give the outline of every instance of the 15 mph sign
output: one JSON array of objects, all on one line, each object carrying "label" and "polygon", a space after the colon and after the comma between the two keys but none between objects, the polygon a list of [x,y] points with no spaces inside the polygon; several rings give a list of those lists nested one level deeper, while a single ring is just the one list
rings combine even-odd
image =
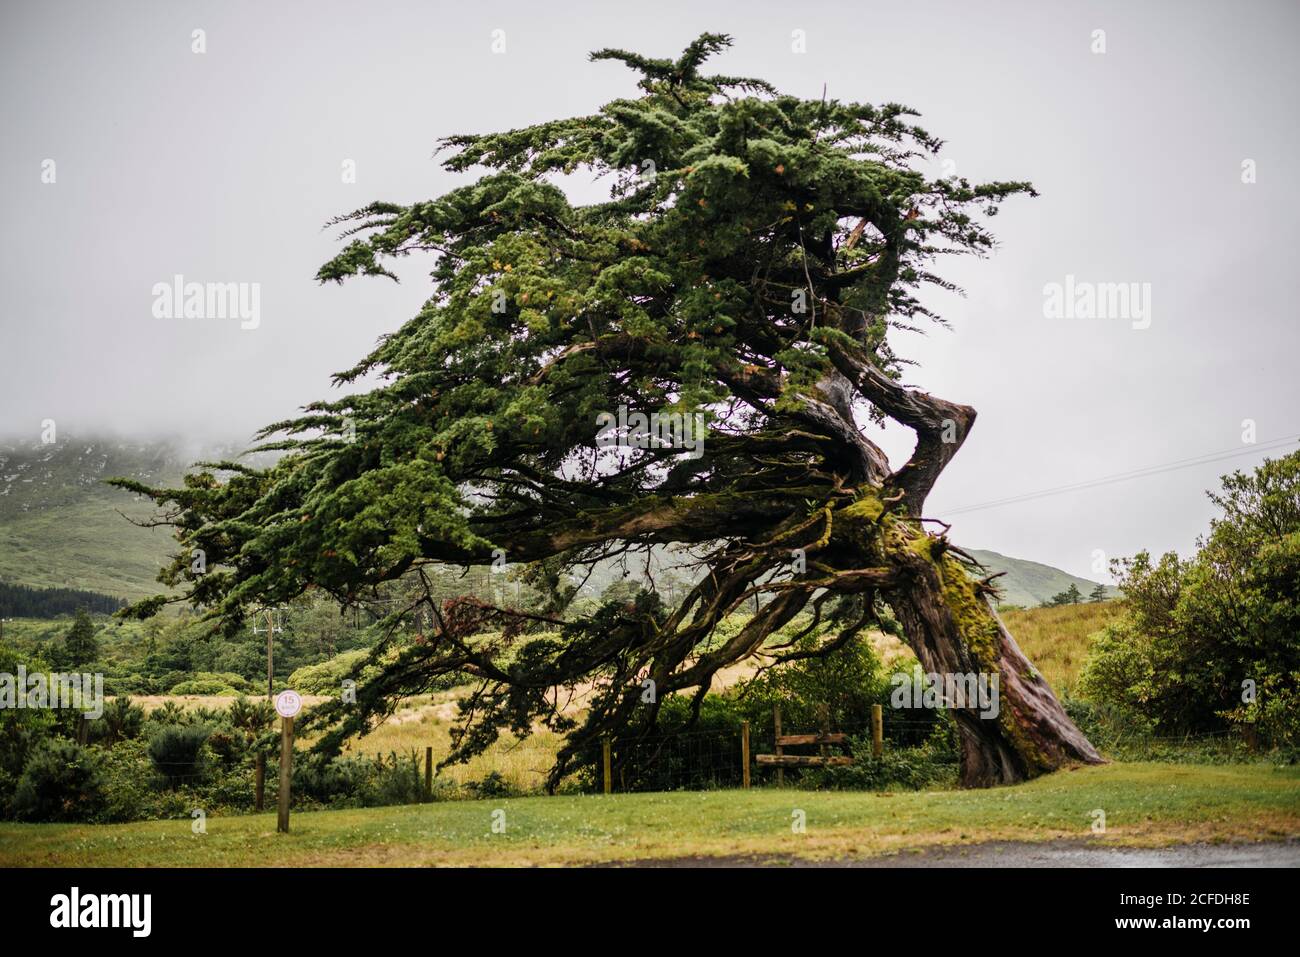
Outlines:
[{"label": "15 mph sign", "polygon": [[302,705],[302,698],[296,691],[286,690],[277,695],[274,702],[276,711],[281,717],[288,718],[294,717],[300,712]]}]

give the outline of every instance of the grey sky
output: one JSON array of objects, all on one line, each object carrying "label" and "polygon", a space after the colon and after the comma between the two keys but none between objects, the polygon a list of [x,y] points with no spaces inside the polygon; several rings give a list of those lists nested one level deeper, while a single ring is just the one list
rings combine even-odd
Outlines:
[{"label": "grey sky", "polygon": [[[459,183],[430,158],[437,138],[588,112],[635,87],[620,64],[586,62],[587,52],[607,45],[672,56],[703,30],[733,33],[737,44],[716,63],[720,72],[761,76],[795,94],[913,105],[961,176],[1033,180],[1043,197],[1012,200],[992,223],[1003,245],[991,259],[943,264],[969,295],[936,299],[954,328],[897,342],[919,365],[910,382],[979,409],[979,423],[931,497],[930,514],[1242,446],[1242,420],[1255,420],[1259,442],[1300,433],[1294,252],[1300,224],[1295,48],[1300,11],[1294,3],[673,3],[193,3],[6,2],[0,23],[1,207],[0,437],[35,438],[48,417],[65,433],[179,434],[196,441],[238,438],[328,392],[328,379],[411,315],[425,295],[427,263],[411,261],[400,286],[378,279],[320,288],[311,276],[338,246],[324,221],[373,199],[423,200]],[[1258,463],[1263,453],[957,516],[955,540],[1045,562],[1093,578],[1093,551],[1188,550],[1213,511],[1202,495],[1221,472]],[[261,326],[241,331],[238,321],[155,319],[151,288],[179,273],[191,281],[261,283]],[[1150,283],[1152,322],[1044,318],[1043,287],[1070,274],[1079,281]],[[206,30],[206,53],[191,53],[191,32]],[[792,30],[805,30],[807,53],[792,53]],[[340,182],[344,160],[356,161],[356,184]],[[56,161],[56,183],[41,183],[43,160]],[[1257,183],[1242,183],[1244,159],[1256,161]],[[1093,30],[1105,30],[1106,53],[1091,53]],[[906,454],[906,438],[886,436],[890,453]],[[505,31],[506,53],[491,52],[495,29]]]}]

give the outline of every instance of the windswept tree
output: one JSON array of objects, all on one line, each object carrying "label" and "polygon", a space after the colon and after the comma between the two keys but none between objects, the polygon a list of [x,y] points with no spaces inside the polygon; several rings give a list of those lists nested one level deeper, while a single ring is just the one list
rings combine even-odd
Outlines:
[{"label": "windswept tree", "polygon": [[[619,61],[639,74],[640,96],[612,101],[597,113],[511,131],[446,139],[448,170],[486,170],[478,180],[425,203],[376,202],[340,219],[348,244],[318,272],[322,282],[392,274],[395,259],[428,255],[433,289],[421,310],[336,383],[376,376],[376,388],[307,406],[300,417],[268,426],[261,438],[284,455],[270,468],[216,462],[172,490],[121,483],[163,504],[183,548],[161,577],[227,629],[237,628],[249,607],[287,602],[313,587],[355,604],[390,579],[420,580],[432,564],[524,563],[533,585],[550,589],[554,606],[538,615],[478,601],[435,601],[426,593],[390,613],[382,676],[359,689],[356,706],[328,705],[317,716],[328,744],[453,671],[477,677],[453,758],[484,748],[503,727],[521,734],[540,723],[568,734],[551,781],[601,733],[648,734],[665,695],[687,692],[698,703],[719,669],[756,654],[769,663],[833,651],[874,626],[902,635],[928,672],[998,674],[1001,706],[996,720],[956,709],[965,785],[1016,782],[1070,763],[1100,760],[987,603],[992,585],[923,510],[931,488],[972,429],[974,409],[905,386],[890,332],[941,320],[921,297],[923,287],[955,288],[932,269],[940,255],[986,253],[994,240],[980,220],[1029,183],[932,179],[916,169],[941,146],[904,108],[781,95],[764,81],[701,72],[730,39],[706,33],[674,61],[603,49],[591,59]],[[609,603],[578,621],[562,612],[573,592],[567,572],[608,556],[668,545],[698,565],[674,608],[652,591]],[[898,469],[862,431],[863,422],[889,419],[916,432],[915,453]],[[576,171],[604,176],[611,189],[602,202],[573,204],[557,181]],[[562,688],[595,687],[580,725],[556,705]],[[628,423],[654,412],[675,427],[649,440]],[[751,611],[758,609],[734,635],[714,632],[732,611]],[[786,625],[803,629],[798,644],[768,640]],[[699,413],[707,427],[703,440],[681,428]],[[207,574],[191,571],[193,548],[205,551]],[[146,615],[168,600],[160,597],[135,607]]]}]

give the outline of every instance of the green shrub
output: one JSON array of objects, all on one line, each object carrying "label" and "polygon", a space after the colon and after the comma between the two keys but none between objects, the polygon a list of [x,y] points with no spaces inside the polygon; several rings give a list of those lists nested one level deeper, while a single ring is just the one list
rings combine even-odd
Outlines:
[{"label": "green shrub", "polygon": [[168,693],[174,695],[229,696],[238,695],[237,691],[221,679],[194,679],[181,682],[171,688]]},{"label": "green shrub", "polygon": [[465,787],[474,797],[482,799],[487,798],[502,798],[514,796],[515,790],[498,771],[492,771],[479,781],[466,783]]},{"label": "green shrub", "polygon": [[379,762],[375,781],[374,802],[379,805],[390,805],[420,803],[423,799],[423,785],[420,761],[415,751],[408,756],[400,756],[394,752],[388,762]]},{"label": "green shrub", "polygon": [[106,695],[115,697],[150,694],[154,692],[154,681],[146,676],[135,673],[117,675],[105,675],[104,689]]},{"label": "green shrub", "polygon": [[174,701],[166,701],[159,707],[152,710],[147,716],[147,720],[159,725],[176,725],[187,724],[191,722],[191,717],[184,708]]},{"label": "green shrub", "polygon": [[918,790],[955,785],[957,777],[957,766],[952,760],[925,747],[896,749],[886,749],[879,759],[873,755],[870,736],[852,739],[850,748],[854,761],[852,765],[810,769],[799,780],[799,788],[884,791],[895,789]]},{"label": "green shrub", "polygon": [[372,759],[364,757],[329,757],[310,755],[294,761],[292,789],[297,798],[334,806],[371,806],[376,804],[374,784],[377,774],[375,763]]},{"label": "green shrub", "polygon": [[13,802],[15,815],[21,820],[51,822],[94,821],[105,806],[102,754],[95,749],[84,747],[66,739],[50,738],[35,748],[16,786]]},{"label": "green shrub", "polygon": [[1286,759],[1293,762],[1300,759],[1300,689],[1300,672],[1283,679],[1275,676],[1267,677],[1257,691],[1255,699],[1223,715],[1252,737],[1254,742],[1275,749]]},{"label": "green shrub", "polygon": [[[297,669],[290,676],[288,682],[290,687],[301,694],[324,695],[337,696],[341,692],[343,680],[351,676],[354,669],[369,656],[369,651],[364,648],[340,653],[331,659]],[[379,671],[372,667],[365,670],[359,680],[367,680]]]},{"label": "green shrub", "polygon": [[108,702],[100,719],[91,723],[90,736],[91,741],[109,746],[130,739],[138,737],[142,732],[145,716],[142,708],[133,704],[128,697],[115,697]]},{"label": "green shrub", "polygon": [[1300,695],[1300,527],[1300,451],[1276,460],[1267,460],[1251,476],[1238,472],[1223,478],[1223,492],[1209,496],[1222,511],[1190,560],[1170,552],[1154,562],[1146,551],[1114,564],[1125,598],[1125,619],[1096,636],[1080,678],[1078,692],[1100,704],[1146,715],[1163,736],[1226,732],[1234,720],[1277,729],[1279,747],[1288,737],[1284,725],[1254,722],[1242,709],[1244,687],[1272,688],[1270,696],[1289,701]]},{"label": "green shrub", "polygon": [[147,743],[139,739],[126,739],[103,753],[103,792],[105,800],[99,819],[105,822],[122,822],[152,818],[157,815],[155,783],[157,779],[154,766],[150,758]]},{"label": "green shrub", "polygon": [[149,741],[149,754],[158,772],[164,776],[173,788],[184,782],[200,780],[205,772],[204,746],[211,732],[207,725],[165,725],[154,732]]},{"label": "green shrub", "polygon": [[241,762],[248,749],[248,740],[240,733],[223,727],[214,729],[206,741],[209,750],[218,762],[222,769],[227,770],[231,769]]}]

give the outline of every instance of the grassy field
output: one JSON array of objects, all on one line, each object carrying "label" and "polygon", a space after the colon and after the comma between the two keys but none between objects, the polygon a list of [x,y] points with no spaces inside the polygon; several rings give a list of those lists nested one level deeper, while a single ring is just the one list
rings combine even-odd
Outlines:
[{"label": "grassy field", "polygon": [[1054,607],[1025,609],[1010,609],[1001,613],[1005,624],[1028,658],[1043,675],[1058,695],[1070,695],[1088,651],[1089,638],[1120,614],[1120,603],[1115,601]]},{"label": "grassy field", "polygon": [[[294,814],[290,835],[276,835],[274,814],[208,819],[206,834],[192,834],[190,819],[103,826],[0,823],[0,866],[68,866],[553,865],[690,856],[769,854],[827,859],[886,854],[908,849],[1006,839],[1089,838],[1107,844],[1158,846],[1192,841],[1279,840],[1300,836],[1300,767],[1114,764],[1060,772],[1024,785],[989,790],[890,793],[810,792],[777,789],[520,798]],[[1106,833],[1092,835],[1093,811],[1105,810]],[[806,832],[796,834],[791,826],[800,811],[806,816]],[[506,827],[494,833],[494,817]]]}]

